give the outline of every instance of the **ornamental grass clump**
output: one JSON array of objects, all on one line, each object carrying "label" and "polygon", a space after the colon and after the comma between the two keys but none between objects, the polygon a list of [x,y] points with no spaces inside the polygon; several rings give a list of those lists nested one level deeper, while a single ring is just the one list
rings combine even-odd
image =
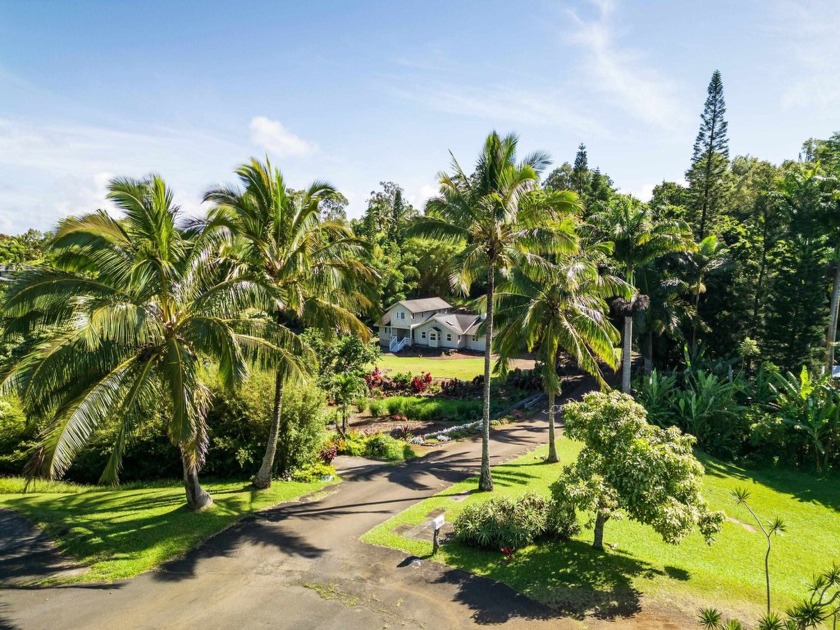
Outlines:
[{"label": "ornamental grass clump", "polygon": [[551,510],[551,500],[539,495],[531,493],[515,498],[501,497],[467,505],[457,517],[454,524],[456,540],[467,545],[484,549],[499,550],[506,548],[513,550],[523,548],[552,533],[549,526],[549,514]]}]

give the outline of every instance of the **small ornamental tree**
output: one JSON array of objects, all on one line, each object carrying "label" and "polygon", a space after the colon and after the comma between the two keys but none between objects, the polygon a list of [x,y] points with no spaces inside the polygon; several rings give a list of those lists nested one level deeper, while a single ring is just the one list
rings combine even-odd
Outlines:
[{"label": "small ornamental tree", "polygon": [[605,523],[624,514],[653,528],[667,543],[676,544],[696,526],[708,542],[712,542],[724,518],[723,512],[710,512],[701,494],[701,481],[704,470],[692,453],[693,437],[682,433],[675,427],[664,429],[646,423],[646,410],[629,396],[616,392],[587,394],[582,401],[564,404],[565,429],[568,437],[583,442],[584,446],[576,462],[565,467],[560,477],[552,486],[558,518],[565,521],[574,520],[577,511],[591,513],[594,526],[594,549],[603,550],[603,532]]}]

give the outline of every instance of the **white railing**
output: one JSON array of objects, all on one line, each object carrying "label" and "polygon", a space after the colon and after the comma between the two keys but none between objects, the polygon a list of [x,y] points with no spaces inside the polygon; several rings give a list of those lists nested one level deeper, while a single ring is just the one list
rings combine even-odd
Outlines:
[{"label": "white railing", "polygon": [[389,346],[389,351],[396,353],[400,351],[410,344],[410,337],[405,337],[401,339],[397,339],[396,337],[392,337]]}]

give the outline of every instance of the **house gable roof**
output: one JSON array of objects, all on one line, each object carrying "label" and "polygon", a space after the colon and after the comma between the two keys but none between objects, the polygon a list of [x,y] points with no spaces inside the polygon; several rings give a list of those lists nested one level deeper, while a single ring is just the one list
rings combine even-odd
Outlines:
[{"label": "house gable roof", "polygon": [[390,311],[399,304],[411,312],[415,313],[438,310],[450,309],[452,306],[444,300],[438,297],[409,300],[403,300],[393,305],[386,310]]},{"label": "house gable roof", "polygon": [[437,322],[459,335],[463,335],[477,327],[481,320],[480,315],[465,313],[447,313],[435,315],[423,323]]}]

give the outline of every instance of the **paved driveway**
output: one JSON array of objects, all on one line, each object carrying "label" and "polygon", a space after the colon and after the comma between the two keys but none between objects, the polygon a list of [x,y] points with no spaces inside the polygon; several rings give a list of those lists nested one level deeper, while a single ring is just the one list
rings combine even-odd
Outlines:
[{"label": "paved driveway", "polygon": [[[561,628],[577,625],[554,618],[552,611],[498,583],[358,542],[359,536],[392,515],[477,471],[481,447],[479,441],[464,441],[401,465],[390,466],[355,458],[339,458],[336,462],[345,481],[324,498],[283,505],[237,524],[180,559],[130,581],[110,585],[0,591],[0,623],[13,628],[237,628],[378,628],[395,627],[458,628],[482,624]],[[506,461],[546,440],[546,424],[540,418],[493,431],[493,463]]]}]

